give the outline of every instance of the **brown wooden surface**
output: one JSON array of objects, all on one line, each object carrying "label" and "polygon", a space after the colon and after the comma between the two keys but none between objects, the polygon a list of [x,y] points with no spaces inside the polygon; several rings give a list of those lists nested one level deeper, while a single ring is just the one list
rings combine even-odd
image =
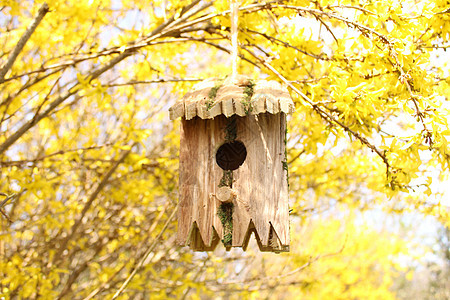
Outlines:
[{"label": "brown wooden surface", "polygon": [[219,182],[222,177],[222,169],[215,163],[215,152],[225,139],[225,134],[224,130],[226,118],[222,116],[213,121],[209,121],[198,118],[187,121],[183,119],[181,123],[180,156],[180,193],[179,197],[180,205],[178,213],[178,241],[182,244],[189,243],[189,233],[194,222],[197,224],[199,233],[206,246],[211,245],[214,227],[220,239],[224,238],[222,225],[217,216],[217,209],[220,203],[214,196],[215,191]]},{"label": "brown wooden surface", "polygon": [[[181,99],[174,104],[169,110],[171,121],[181,116],[188,120],[197,116],[203,119],[212,119],[219,115],[224,115],[228,117],[235,114],[239,116],[245,116],[249,114],[258,114],[267,112],[274,114],[281,112],[288,114],[294,112],[294,105],[287,89],[279,83],[275,81],[258,80],[253,82],[253,93],[250,99],[246,99],[244,92],[246,85],[250,84],[250,78],[240,75],[235,81],[230,78],[221,81],[215,78],[208,79],[199,83],[188,93]],[[219,87],[215,94],[214,98],[210,98],[210,91],[215,87]],[[249,103],[252,108],[248,113],[248,107]]]},{"label": "brown wooden surface", "polygon": [[[286,172],[283,168],[283,161],[285,157],[285,114],[279,114],[273,115],[265,113],[257,116],[251,115],[245,119],[245,126],[238,126],[238,140],[243,141],[247,149],[247,160],[235,173],[235,181],[233,187],[237,192],[241,205],[243,209],[239,209],[239,216],[233,219],[233,245],[239,245],[243,243],[249,219],[253,221],[256,230],[263,246],[269,245],[270,223],[273,227],[282,245],[289,245],[289,218],[287,176]],[[246,214],[245,206],[250,208]],[[246,227],[238,230],[240,226]]]},{"label": "brown wooden surface", "polygon": [[[237,140],[243,142],[247,150],[247,158],[237,170],[233,171],[233,191],[237,195],[232,200],[234,204],[232,246],[246,248],[250,234],[253,230],[259,238],[258,243],[262,251],[287,251],[289,243],[289,225],[287,175],[283,167],[285,152],[285,114],[281,113],[275,115],[265,113],[255,116],[237,117]],[[183,245],[189,245],[195,250],[213,250],[219,239],[223,239],[223,227],[217,214],[217,210],[221,202],[216,196],[219,192],[219,184],[224,171],[215,162],[215,152],[225,141],[225,129],[228,119],[221,115],[212,120],[204,120],[197,117],[188,121],[183,119],[181,125],[179,210],[178,215],[178,242]]]}]

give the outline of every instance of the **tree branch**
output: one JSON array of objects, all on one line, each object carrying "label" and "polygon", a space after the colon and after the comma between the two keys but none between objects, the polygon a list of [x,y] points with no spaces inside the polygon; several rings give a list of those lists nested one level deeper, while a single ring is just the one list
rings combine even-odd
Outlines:
[{"label": "tree branch", "polygon": [[120,296],[123,291],[125,290],[129,283],[140,269],[141,269],[144,264],[145,261],[151,253],[164,232],[165,232],[172,220],[174,218],[178,208],[178,204],[166,222],[158,235],[154,240],[142,257],[137,265],[122,285],[117,291],[112,298],[113,300]]},{"label": "tree branch", "polygon": [[126,86],[130,85],[147,84],[159,83],[180,82],[197,82],[205,80],[201,78],[187,78],[183,79],[177,78],[170,79],[160,78],[161,79],[150,80],[132,81],[120,83],[106,84],[101,86],[105,87],[109,87]]},{"label": "tree branch", "polygon": [[[76,82],[69,90],[65,95],[59,97],[51,103],[47,109],[43,112],[33,118],[20,127],[17,131],[6,139],[0,146],[0,155],[2,154],[24,134],[41,120],[49,115],[57,107],[65,101],[70,97],[78,92],[79,81]],[[126,51],[112,59],[108,64],[94,71],[86,76],[91,81],[97,78],[102,74],[113,67],[118,63],[129,56],[133,54],[133,52]]]},{"label": "tree branch", "polygon": [[284,41],[281,40],[267,34],[252,30],[247,28],[248,29],[245,29],[246,32],[250,32],[254,34],[257,34],[265,38],[269,41],[275,43],[282,44],[283,46],[291,48],[301,53],[311,57],[318,60],[331,60],[325,54],[317,55],[313,53],[309,53]]},{"label": "tree branch", "polygon": [[[83,77],[86,78],[91,82],[105,72],[112,68],[121,61],[135,53],[138,48],[143,47],[147,45],[154,40],[171,34],[180,30],[178,28],[165,30],[173,22],[180,22],[173,17],[172,18],[160,25],[146,37],[139,42],[137,41],[124,49],[119,55],[110,60],[108,64],[95,70]],[[0,146],[0,155],[2,154],[24,134],[41,120],[46,117],[56,109],[56,108],[70,97],[78,92],[80,82],[78,80],[69,90],[65,95],[59,97],[51,103],[47,109],[31,120],[22,125],[16,132],[7,138]],[[187,8],[193,7],[195,5],[188,5]],[[198,3],[198,0],[196,0],[192,3]]]},{"label": "tree branch", "polygon": [[70,291],[71,293],[72,286],[75,282],[78,277],[86,270],[90,263],[100,252],[104,247],[106,245],[100,241],[97,246],[93,249],[95,249],[93,254],[91,258],[84,261],[79,267],[72,271],[72,272],[68,278],[62,290],[58,296],[57,299],[63,299]]},{"label": "tree branch", "polygon": [[62,155],[70,152],[85,151],[103,148],[112,145],[112,143],[105,143],[107,144],[87,147],[76,148],[76,149],[61,150],[43,156],[37,157],[33,159],[29,159],[13,161],[0,161],[0,167],[9,166],[19,166],[28,163],[34,163],[34,164],[40,161],[53,157],[53,156]]},{"label": "tree branch", "polygon": [[333,6],[326,6],[326,8],[331,8],[329,9],[336,8],[346,8],[359,10],[368,14],[372,15],[376,15],[375,13],[364,8],[359,6],[343,5],[335,5]]},{"label": "tree branch", "polygon": [[244,47],[247,52],[258,60],[267,68],[272,72],[288,86],[296,93],[302,98],[325,120],[331,124],[335,123],[352,135],[362,143],[378,155],[383,161],[386,166],[386,176],[389,177],[391,167],[387,158],[385,154],[375,146],[370,143],[367,139],[355,131],[351,129],[340,121],[335,118],[316,104],[307,96],[298,89],[288,80],[282,75],[273,67],[269,64],[255,55],[252,51]]},{"label": "tree branch", "polygon": [[55,255],[52,264],[56,263],[60,258],[62,254],[66,248],[68,243],[74,236],[77,232],[79,227],[83,220],[87,212],[90,208],[97,197],[106,185],[110,178],[117,168],[125,159],[131,151],[131,148],[122,153],[122,154],[115,164],[110,168],[89,198],[85,204],[79,218],[75,222],[72,227],[70,233],[62,241],[57,253]]},{"label": "tree branch", "polygon": [[38,14],[29,28],[25,32],[20,39],[4,66],[0,70],[0,84],[4,83],[4,78],[7,72],[10,70],[18,56],[33,33],[44,17],[49,11],[49,7],[48,7],[47,3],[44,3],[39,10]]},{"label": "tree branch", "polygon": [[290,5],[284,5],[280,4],[278,5],[274,5],[270,7],[274,7],[290,9],[298,11],[300,13],[302,12],[312,14],[315,18],[318,15],[323,15],[328,17],[331,19],[336,19],[342,21],[348,25],[350,25],[358,29],[361,33],[365,34],[368,32],[376,36],[386,44],[391,44],[390,40],[384,35],[378,32],[371,28],[356,22],[349,20],[348,18],[342,17],[333,13],[329,13],[321,10],[302,7]]}]

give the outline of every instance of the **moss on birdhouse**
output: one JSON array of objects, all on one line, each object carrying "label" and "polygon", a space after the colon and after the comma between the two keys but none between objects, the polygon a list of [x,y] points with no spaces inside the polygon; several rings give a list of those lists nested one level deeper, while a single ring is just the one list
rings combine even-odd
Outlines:
[{"label": "moss on birdhouse", "polygon": [[219,206],[217,214],[222,224],[224,231],[222,242],[223,243],[225,247],[231,246],[232,240],[232,233],[233,227],[232,216],[233,212],[234,204],[230,202],[225,202],[227,203],[223,203]]},{"label": "moss on birdhouse", "polygon": [[286,172],[286,175],[287,185],[289,189],[289,174],[287,158],[287,138],[288,130],[286,127],[285,132],[284,142],[285,146],[285,153],[284,160],[282,162],[283,168]]},{"label": "moss on birdhouse", "polygon": [[218,187],[222,187],[226,186],[231,188],[232,187],[233,175],[232,170],[223,170],[223,175],[219,183]]},{"label": "moss on birdhouse", "polygon": [[252,112],[251,99],[254,93],[254,89],[255,83],[251,80],[249,80],[247,84],[248,85],[245,85],[243,93],[244,93],[244,98],[241,102],[244,107],[244,111],[246,115],[250,114],[251,110]]},{"label": "moss on birdhouse", "polygon": [[225,137],[225,141],[228,142],[234,142],[237,137],[237,125],[236,118],[237,117],[233,116],[228,120],[225,130],[226,135]]},{"label": "moss on birdhouse", "polygon": [[212,87],[208,94],[208,99],[206,102],[206,109],[209,110],[214,106],[215,99],[218,91],[222,85],[224,80],[222,79],[221,79],[217,81],[214,87]]}]

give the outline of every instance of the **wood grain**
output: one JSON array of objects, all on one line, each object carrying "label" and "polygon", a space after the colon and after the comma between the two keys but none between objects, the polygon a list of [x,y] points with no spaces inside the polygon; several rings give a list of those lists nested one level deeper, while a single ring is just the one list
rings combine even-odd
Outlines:
[{"label": "wood grain", "polygon": [[[233,115],[244,116],[251,114],[255,115],[267,112],[275,115],[281,111],[287,114],[293,112],[295,108],[292,100],[287,89],[279,83],[275,81],[258,80],[253,82],[248,77],[240,75],[235,81],[229,78],[222,80],[215,78],[205,80],[194,86],[192,91],[188,93],[173,105],[169,110],[171,121],[181,116],[188,120],[198,116],[203,119],[212,119],[220,115],[225,115],[227,118]],[[253,84],[253,92],[250,99],[246,99],[244,92],[246,86]],[[210,93],[212,89],[217,89],[212,98]],[[251,110],[246,108],[247,102],[250,104]]]},{"label": "wood grain", "polygon": [[[237,117],[237,140],[242,142],[247,150],[247,158],[241,166],[233,172],[233,220],[232,247],[247,247],[250,233],[255,231],[261,251],[289,251],[289,219],[287,175],[283,167],[285,156],[285,133],[286,121],[284,113],[275,114],[263,113],[256,116]],[[215,158],[216,151],[225,141],[225,130],[228,120],[225,116],[220,115],[212,120],[206,120],[196,117],[190,120],[183,119],[181,123],[180,162],[180,207],[178,215],[178,242],[183,245],[190,245],[192,249],[202,251],[213,250],[219,240],[223,238],[223,227],[216,211],[221,203],[216,195],[220,194],[219,185],[224,171],[217,165]]]}]

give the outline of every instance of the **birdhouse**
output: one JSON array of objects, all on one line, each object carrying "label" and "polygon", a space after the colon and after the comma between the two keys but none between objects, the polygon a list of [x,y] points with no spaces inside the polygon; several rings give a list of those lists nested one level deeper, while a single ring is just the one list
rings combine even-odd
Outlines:
[{"label": "birdhouse", "polygon": [[241,247],[246,250],[252,231],[254,233],[260,250],[278,252],[289,251],[289,217],[286,151],[286,114],[294,112],[294,105],[287,90],[275,81],[254,81],[242,76],[232,79],[209,79],[198,84],[169,110],[172,121],[181,116],[179,197],[178,220],[178,241],[180,245],[186,245],[197,251],[211,251],[221,241],[228,251],[231,247]]}]

